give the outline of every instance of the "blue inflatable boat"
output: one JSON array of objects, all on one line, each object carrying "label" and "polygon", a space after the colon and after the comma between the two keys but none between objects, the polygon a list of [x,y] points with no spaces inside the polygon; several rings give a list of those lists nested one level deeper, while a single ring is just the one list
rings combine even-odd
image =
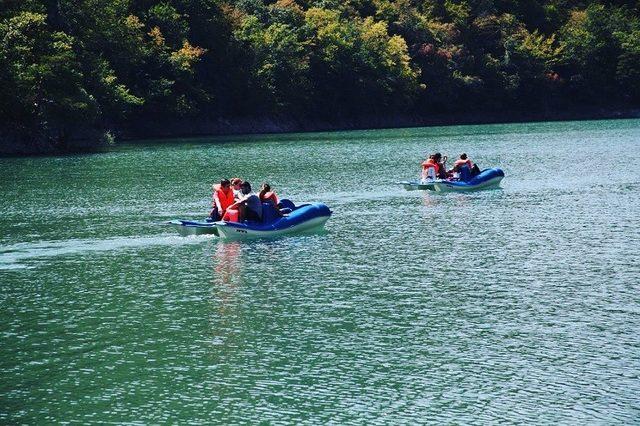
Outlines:
[{"label": "blue inflatable boat", "polygon": [[240,222],[219,221],[214,222],[220,237],[227,239],[237,239],[271,237],[300,232],[321,230],[332,214],[331,210],[324,203],[314,203],[295,206],[290,200],[284,199],[278,204],[285,216],[279,216],[271,203],[263,203],[263,220],[259,222],[244,221]]},{"label": "blue inflatable boat", "polygon": [[504,172],[498,168],[492,168],[483,170],[481,173],[473,177],[467,174],[468,168],[462,168],[460,173],[461,177],[460,180],[436,180],[433,184],[434,190],[438,192],[460,192],[497,188],[504,177]]}]

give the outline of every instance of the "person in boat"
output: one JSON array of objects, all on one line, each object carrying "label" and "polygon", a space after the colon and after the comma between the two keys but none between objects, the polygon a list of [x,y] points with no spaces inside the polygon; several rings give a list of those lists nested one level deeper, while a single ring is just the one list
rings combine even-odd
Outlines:
[{"label": "person in boat", "polygon": [[258,195],[262,203],[269,202],[273,204],[273,206],[277,208],[279,200],[276,194],[271,189],[270,185],[266,182],[261,184],[261,189]]},{"label": "person in boat", "polygon": [[241,185],[243,181],[239,178],[236,177],[231,179],[231,184],[234,195],[235,196],[236,200],[242,198]]},{"label": "person in boat", "polygon": [[453,166],[453,170],[457,172],[459,171],[461,167],[466,165],[469,169],[470,171],[473,167],[473,163],[468,157],[466,153],[462,153],[459,158],[455,161]]},{"label": "person in boat", "polygon": [[[480,174],[480,170],[477,165],[472,162],[468,157],[466,153],[462,153],[459,158],[459,159],[455,161],[452,170],[455,174],[456,173],[460,174],[463,167],[468,167],[469,173],[469,177],[473,177]],[[466,174],[464,171],[462,174]],[[462,179],[465,180],[467,179]]]},{"label": "person in boat", "polygon": [[218,220],[223,217],[230,205],[232,205],[235,200],[233,191],[231,187],[231,182],[227,179],[222,179],[219,184],[212,185],[213,193],[213,207],[210,216],[211,219]]},{"label": "person in boat", "polygon": [[436,176],[440,179],[447,179],[446,164],[448,158],[445,154],[444,158],[438,151],[437,153],[433,154],[433,160],[437,163],[438,167],[436,174]]},{"label": "person in boat", "polygon": [[278,196],[272,191],[270,185],[265,182],[261,184],[261,189],[258,195],[262,203],[268,203],[272,204],[277,215],[281,217],[284,215],[280,210]]},{"label": "person in boat", "polygon": [[421,166],[422,166],[422,172],[421,177],[422,181],[429,180],[429,179],[434,180],[438,175],[439,169],[439,165],[435,160],[433,155],[429,155],[428,159],[423,162]]},{"label": "person in boat", "polygon": [[238,219],[241,223],[244,220],[259,222],[262,222],[262,203],[257,195],[253,193],[249,182],[243,181],[241,184],[241,189],[242,197],[227,208],[230,209],[238,209]]}]

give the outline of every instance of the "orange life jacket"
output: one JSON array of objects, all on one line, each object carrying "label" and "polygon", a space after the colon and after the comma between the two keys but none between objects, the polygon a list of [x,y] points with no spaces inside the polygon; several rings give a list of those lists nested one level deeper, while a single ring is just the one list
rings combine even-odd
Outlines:
[{"label": "orange life jacket", "polygon": [[434,160],[430,158],[422,163],[422,166],[423,170],[426,170],[433,167],[435,170],[436,176],[439,172],[440,167]]},{"label": "orange life jacket", "polygon": [[234,203],[234,196],[233,189],[232,191],[230,187],[226,193],[223,189],[220,188],[216,190],[216,194],[220,203],[220,205],[223,211],[226,211],[228,207]]},{"label": "orange life jacket", "polygon": [[470,159],[462,160],[464,159],[457,159],[454,164],[454,168],[457,168],[458,167],[466,164],[469,168],[470,170],[473,166],[473,164]]}]

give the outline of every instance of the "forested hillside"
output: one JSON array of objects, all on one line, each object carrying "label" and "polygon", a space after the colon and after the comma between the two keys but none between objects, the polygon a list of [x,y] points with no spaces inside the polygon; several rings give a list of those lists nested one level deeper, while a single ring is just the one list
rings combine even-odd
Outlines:
[{"label": "forested hillside", "polygon": [[585,106],[637,106],[640,102],[640,1],[500,0],[281,0],[273,1],[251,0],[0,0],[0,145],[28,146],[31,150],[73,149],[75,140],[82,139],[98,144],[143,122],[166,123],[245,119],[259,117],[281,117],[291,120],[341,120],[352,117],[404,114],[421,115],[496,111],[566,109]]}]

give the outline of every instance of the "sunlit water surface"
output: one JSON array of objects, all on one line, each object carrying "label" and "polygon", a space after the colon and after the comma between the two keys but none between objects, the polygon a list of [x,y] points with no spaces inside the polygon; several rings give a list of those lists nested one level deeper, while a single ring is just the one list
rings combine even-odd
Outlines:
[{"label": "sunlit water surface", "polygon": [[[432,423],[484,424],[497,422],[600,424],[640,422],[640,166],[640,120],[521,124],[161,141],[126,144],[100,155],[0,160],[0,422],[45,424],[54,422],[233,423],[363,424]],[[326,202],[334,212],[324,234],[296,236],[269,241],[223,243],[210,236],[182,237],[161,222],[176,218],[202,218],[209,206],[211,182],[236,175],[255,183],[268,180],[282,198]],[[446,195],[405,191],[394,182],[414,177],[425,152],[436,150],[454,157],[464,150],[482,167],[499,166],[507,173],[500,190]]]}]

